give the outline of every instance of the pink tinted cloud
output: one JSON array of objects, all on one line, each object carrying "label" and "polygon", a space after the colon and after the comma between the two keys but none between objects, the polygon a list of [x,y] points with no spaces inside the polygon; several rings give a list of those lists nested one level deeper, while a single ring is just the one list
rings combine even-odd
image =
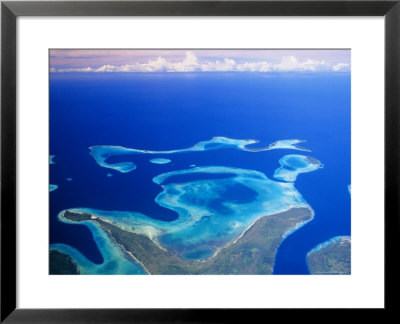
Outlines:
[{"label": "pink tinted cloud", "polygon": [[298,62],[323,62],[328,65],[333,66],[340,64],[341,67],[350,65],[350,50],[310,50],[306,49],[302,50],[297,49],[293,50],[271,50],[225,49],[221,50],[217,49],[176,49],[178,50],[165,49],[153,50],[149,49],[143,50],[133,49],[55,49],[50,51],[50,66],[53,70],[62,69],[97,69],[107,65],[116,67],[134,65],[147,64],[160,58],[164,60],[167,64],[172,64],[183,62],[186,58],[188,52],[193,53],[199,64],[211,66],[217,62],[231,62],[228,60],[233,60],[242,66],[258,64],[279,64],[285,58],[290,57],[294,58]]}]

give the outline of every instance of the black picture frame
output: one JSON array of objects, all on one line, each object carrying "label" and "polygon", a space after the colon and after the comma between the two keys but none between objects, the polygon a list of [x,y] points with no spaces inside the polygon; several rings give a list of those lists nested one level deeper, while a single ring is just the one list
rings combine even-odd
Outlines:
[{"label": "black picture frame", "polygon": [[384,16],[385,22],[385,193],[385,305],[383,310],[377,310],[381,316],[383,312],[395,312],[397,308],[398,269],[395,265],[398,254],[400,223],[399,216],[400,198],[399,191],[400,139],[399,135],[400,123],[400,0],[388,1],[270,1],[97,1],[2,1],[1,6],[1,318],[1,322],[10,323],[159,323],[237,322],[244,316],[255,320],[258,316],[265,317],[267,312],[278,312],[283,310],[258,309],[20,309],[16,307],[17,293],[16,270],[16,207],[17,178],[16,169],[17,160],[16,89],[16,70],[17,40],[16,19],[20,16]]}]

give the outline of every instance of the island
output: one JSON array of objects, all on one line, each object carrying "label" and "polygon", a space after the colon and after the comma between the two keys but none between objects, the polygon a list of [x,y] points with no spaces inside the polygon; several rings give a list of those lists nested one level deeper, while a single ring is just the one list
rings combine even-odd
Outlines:
[{"label": "island", "polygon": [[56,250],[50,250],[49,255],[49,274],[62,275],[66,275],[79,274],[79,271],[77,265],[70,256],[64,253],[62,253]]},{"label": "island", "polygon": [[351,238],[348,236],[338,236],[320,244],[311,250],[307,255],[307,263],[311,274],[319,274],[323,275],[334,274],[351,274]]},{"label": "island", "polygon": [[104,231],[113,243],[120,248],[128,259],[139,264],[147,274],[272,274],[274,265],[275,257],[278,247],[286,236],[285,234],[299,224],[303,224],[313,219],[313,211],[305,206],[300,208],[292,208],[287,211],[262,217],[257,220],[236,239],[220,249],[210,258],[203,260],[195,260],[185,259],[164,248],[152,240],[148,236],[122,229],[109,221],[88,213],[68,210],[64,211],[62,217],[72,222],[93,222],[99,228]]}]

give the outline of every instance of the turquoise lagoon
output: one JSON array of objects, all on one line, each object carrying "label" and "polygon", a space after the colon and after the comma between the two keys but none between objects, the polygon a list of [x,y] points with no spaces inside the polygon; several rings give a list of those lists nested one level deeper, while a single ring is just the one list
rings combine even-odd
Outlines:
[{"label": "turquoise lagoon", "polygon": [[[50,246],[50,250],[56,250],[70,256],[74,261],[76,263],[81,274],[94,274],[98,275],[107,274],[145,274],[145,272],[139,264],[126,257],[121,249],[113,242],[111,240],[103,230],[93,222],[89,221],[79,222],[87,227],[91,232],[103,258],[103,262],[101,264],[97,264],[88,259],[77,249],[66,244],[59,243],[51,244]],[[64,219],[60,213],[59,218],[61,222],[74,224],[74,223],[65,218]]]},{"label": "turquoise lagoon", "polygon": [[[71,208],[72,211],[90,213],[94,219],[98,217],[117,226],[122,229],[147,236],[159,246],[175,253],[184,259],[203,260],[214,256],[219,249],[230,244],[239,238],[245,230],[261,217],[283,212],[296,207],[310,207],[294,186],[295,177],[280,177],[291,182],[274,181],[261,172],[247,169],[221,166],[199,166],[158,174],[152,181],[163,189],[153,200],[160,206],[173,211],[179,216],[174,220],[166,222],[135,211],[108,211],[89,208]],[[258,141],[254,140],[235,140],[227,138],[217,137],[209,141],[202,141],[187,149],[164,151],[141,150],[111,146],[100,146],[90,147],[90,153],[99,166],[105,168],[112,168],[123,173],[127,172],[123,166],[133,162],[110,164],[106,162],[107,158],[115,155],[120,156],[143,154],[172,154],[211,150],[238,149],[258,154],[258,152],[281,148],[278,142],[265,148],[251,150],[245,147]],[[129,267],[119,248],[114,245],[97,223],[88,221],[78,223],[88,226],[104,259],[102,265],[96,265],[84,257],[79,251],[62,244],[54,244],[50,247],[68,254],[76,261],[82,274],[123,273],[139,273],[140,265]],[[291,162],[292,172],[310,172],[319,168],[309,166],[305,161],[318,161],[302,155],[286,155],[280,160]],[[284,140],[284,147],[296,150],[306,150],[286,143],[298,144],[299,140]],[[75,223],[64,218],[61,211],[59,220],[66,223]],[[282,167],[276,170],[275,174],[281,174]],[[304,224],[298,224],[297,229]],[[135,262],[131,259],[128,263]]]},{"label": "turquoise lagoon", "polygon": [[294,182],[300,173],[307,173],[318,169],[324,167],[318,160],[302,155],[286,155],[279,160],[281,167],[276,170],[274,174],[274,178],[285,181]]}]

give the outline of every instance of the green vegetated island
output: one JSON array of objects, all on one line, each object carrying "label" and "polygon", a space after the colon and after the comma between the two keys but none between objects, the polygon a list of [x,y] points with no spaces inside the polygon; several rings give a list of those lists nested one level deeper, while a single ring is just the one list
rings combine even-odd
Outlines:
[{"label": "green vegetated island", "polygon": [[60,252],[56,250],[50,250],[49,253],[49,273],[52,274],[60,274],[58,275],[67,274],[79,274],[79,271],[77,265],[72,259],[70,256],[64,253]]},{"label": "green vegetated island", "polygon": [[[229,245],[222,248],[211,258],[204,260],[191,260],[183,259],[177,255],[159,246],[147,236],[124,230],[105,220],[100,217],[94,217],[89,213],[79,213],[68,210],[64,212],[63,217],[73,222],[88,221],[96,222],[107,234],[115,244],[122,249],[127,258],[139,263],[148,274],[272,274],[277,250],[280,244],[289,232],[313,218],[313,211],[308,208],[293,208],[288,211],[262,217],[251,226],[237,239]],[[57,258],[61,260],[57,268],[72,269],[71,265],[66,258],[50,253],[50,265],[57,262],[51,259]],[[49,273],[52,274],[52,266]]]},{"label": "green vegetated island", "polygon": [[307,263],[311,274],[351,274],[351,238],[347,236],[340,236],[334,238],[319,245],[308,253],[307,258]]}]

